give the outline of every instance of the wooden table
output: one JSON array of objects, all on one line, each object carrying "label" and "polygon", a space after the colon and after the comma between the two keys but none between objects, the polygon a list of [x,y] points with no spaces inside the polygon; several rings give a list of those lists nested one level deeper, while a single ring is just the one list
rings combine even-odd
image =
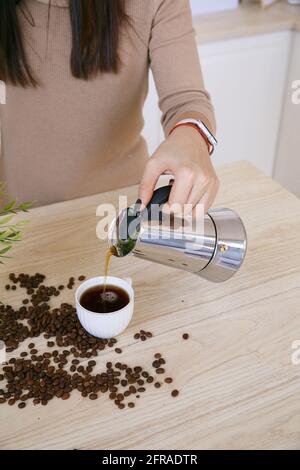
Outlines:
[{"label": "wooden table", "polygon": [[[139,363],[150,368],[154,352],[162,352],[167,359],[167,373],[175,379],[174,384],[157,389],[150,387],[137,402],[136,408],[119,411],[105,394],[95,401],[84,398],[75,390],[68,401],[54,399],[45,407],[28,404],[25,410],[0,404],[0,449],[55,449],[243,449],[300,448],[300,365],[292,365],[292,342],[300,338],[300,201],[247,163],[241,162],[222,168],[219,172],[222,184],[216,205],[234,208],[242,216],[248,233],[249,249],[243,268],[232,280],[220,285],[210,283],[193,275],[129,257],[112,262],[111,273],[118,276],[132,276],[136,294],[136,305],[133,322],[117,342],[124,351],[121,357],[112,350],[106,350],[97,357],[97,368],[101,369],[108,360],[117,361],[121,359],[132,365]],[[9,272],[46,273],[49,284],[65,282],[71,275],[78,276],[83,273],[89,276],[102,274],[106,243],[99,241],[95,234],[97,205],[101,202],[116,202],[118,194],[128,194],[133,201],[137,189],[133,187],[117,192],[104,194],[33,210],[24,240],[14,252],[14,258],[1,267],[1,297],[16,307],[24,294],[20,291],[6,293],[4,286]],[[143,343],[133,340],[133,334],[141,328],[154,332],[154,338]],[[174,387],[180,390],[179,398],[171,398],[170,393]],[[64,301],[72,301],[73,291],[64,292]],[[188,341],[181,340],[184,332],[191,333]],[[36,343],[44,344],[45,340],[40,338]]]}]

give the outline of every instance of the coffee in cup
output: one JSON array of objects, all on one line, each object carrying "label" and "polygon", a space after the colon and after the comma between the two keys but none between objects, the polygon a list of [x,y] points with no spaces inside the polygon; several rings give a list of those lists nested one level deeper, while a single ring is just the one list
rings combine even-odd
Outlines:
[{"label": "coffee in cup", "polygon": [[130,299],[128,294],[125,290],[118,286],[110,284],[105,284],[103,285],[98,285],[91,287],[85,291],[83,293],[80,298],[80,303],[82,307],[89,311],[96,313],[109,313],[117,311],[122,309],[129,303]]}]

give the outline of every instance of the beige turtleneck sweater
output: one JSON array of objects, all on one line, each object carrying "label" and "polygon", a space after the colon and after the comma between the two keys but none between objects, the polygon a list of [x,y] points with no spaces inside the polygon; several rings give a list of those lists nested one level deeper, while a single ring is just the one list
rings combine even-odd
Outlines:
[{"label": "beige turtleneck sweater", "polygon": [[159,104],[163,114],[162,122],[166,134],[181,117],[197,113],[214,129],[213,109],[208,94],[204,88],[194,36],[188,0],[126,0],[125,5],[132,25],[123,30],[120,46],[121,68],[119,74],[99,74],[95,79],[88,81],[75,79],[70,72],[71,33],[68,0],[52,0],[49,29],[47,34],[48,14],[47,0],[23,0],[34,19],[33,27],[19,10],[19,15],[28,57],[35,76],[39,78],[40,86],[34,89],[6,85],[6,105],[0,105],[1,141],[0,181],[6,181],[9,196],[23,200],[33,200],[40,205],[105,191],[139,182],[148,157],[146,144],[141,135],[143,124],[142,109],[147,93],[149,67],[151,66],[159,96]]}]

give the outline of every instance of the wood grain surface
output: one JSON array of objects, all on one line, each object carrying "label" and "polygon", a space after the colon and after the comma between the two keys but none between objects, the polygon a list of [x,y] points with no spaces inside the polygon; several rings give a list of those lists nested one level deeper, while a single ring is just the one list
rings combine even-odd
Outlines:
[{"label": "wood grain surface", "polygon": [[[93,402],[74,391],[68,401],[53,399],[46,407],[29,405],[21,411],[15,406],[0,405],[0,449],[249,449],[300,448],[300,366],[291,364],[292,342],[300,338],[300,201],[248,163],[240,162],[220,169],[221,188],[216,205],[235,209],[243,218],[248,234],[249,249],[243,268],[227,283],[213,284],[191,274],[161,266],[129,256],[122,259],[113,259],[110,271],[112,275],[132,277],[136,297],[135,311],[132,323],[118,339],[118,345],[124,350],[121,356],[110,350],[102,351],[98,357],[96,370],[101,370],[107,361],[125,361],[130,365],[141,365],[150,368],[154,352],[162,352],[167,360],[166,373],[174,378],[174,384],[157,389],[149,386],[134,409],[118,410],[105,394]],[[14,257],[1,268],[1,298],[14,306],[18,306],[24,294],[20,289],[13,293],[4,290],[9,272],[46,273],[49,284],[65,283],[70,276],[102,274],[106,242],[100,242],[95,235],[97,205],[101,202],[116,202],[118,194],[128,194],[133,201],[136,196],[136,187],[32,210],[23,242],[13,252]],[[132,335],[141,328],[152,331],[155,337],[143,343],[135,341]],[[65,291],[59,301],[73,301],[74,291]],[[169,395],[173,387],[181,391],[176,399]],[[38,337],[36,344],[43,348],[45,340]],[[181,340],[184,332],[191,334],[188,341]]]}]

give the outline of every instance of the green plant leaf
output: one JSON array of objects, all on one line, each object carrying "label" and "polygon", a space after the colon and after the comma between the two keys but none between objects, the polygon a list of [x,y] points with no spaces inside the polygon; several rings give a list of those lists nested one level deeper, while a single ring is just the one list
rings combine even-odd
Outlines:
[{"label": "green plant leaf", "polygon": [[28,212],[29,209],[32,208],[33,203],[28,201],[29,202],[25,202],[19,205],[18,209],[21,211],[26,212]]},{"label": "green plant leaf", "polygon": [[1,217],[1,214],[0,217],[0,226],[8,223],[14,218],[14,214],[10,214],[12,215],[9,215]]},{"label": "green plant leaf", "polygon": [[25,219],[18,222],[18,223],[13,226],[17,228],[17,229],[28,224],[30,221]]},{"label": "green plant leaf", "polygon": [[5,204],[2,208],[2,199],[6,192],[5,189],[6,184],[0,181],[0,247],[3,246],[0,250],[0,264],[3,264],[2,258],[7,258],[9,257],[4,255],[13,247],[13,244],[19,242],[21,239],[21,227],[22,227],[29,222],[26,220],[17,221],[16,223],[11,223],[16,214],[20,212],[28,212],[33,205],[33,203],[28,201],[18,204],[16,200],[13,200]]},{"label": "green plant leaf", "polygon": [[2,258],[4,254],[5,255],[11,248],[11,246],[8,246],[0,250],[0,255]]},{"label": "green plant leaf", "polygon": [[8,233],[7,240],[8,238],[11,242],[13,241],[17,241],[21,240],[21,233],[19,232],[13,232],[9,234]]},{"label": "green plant leaf", "polygon": [[14,200],[12,201],[6,205],[4,206],[3,211],[4,212],[8,212],[14,209],[15,208],[16,200]]}]

